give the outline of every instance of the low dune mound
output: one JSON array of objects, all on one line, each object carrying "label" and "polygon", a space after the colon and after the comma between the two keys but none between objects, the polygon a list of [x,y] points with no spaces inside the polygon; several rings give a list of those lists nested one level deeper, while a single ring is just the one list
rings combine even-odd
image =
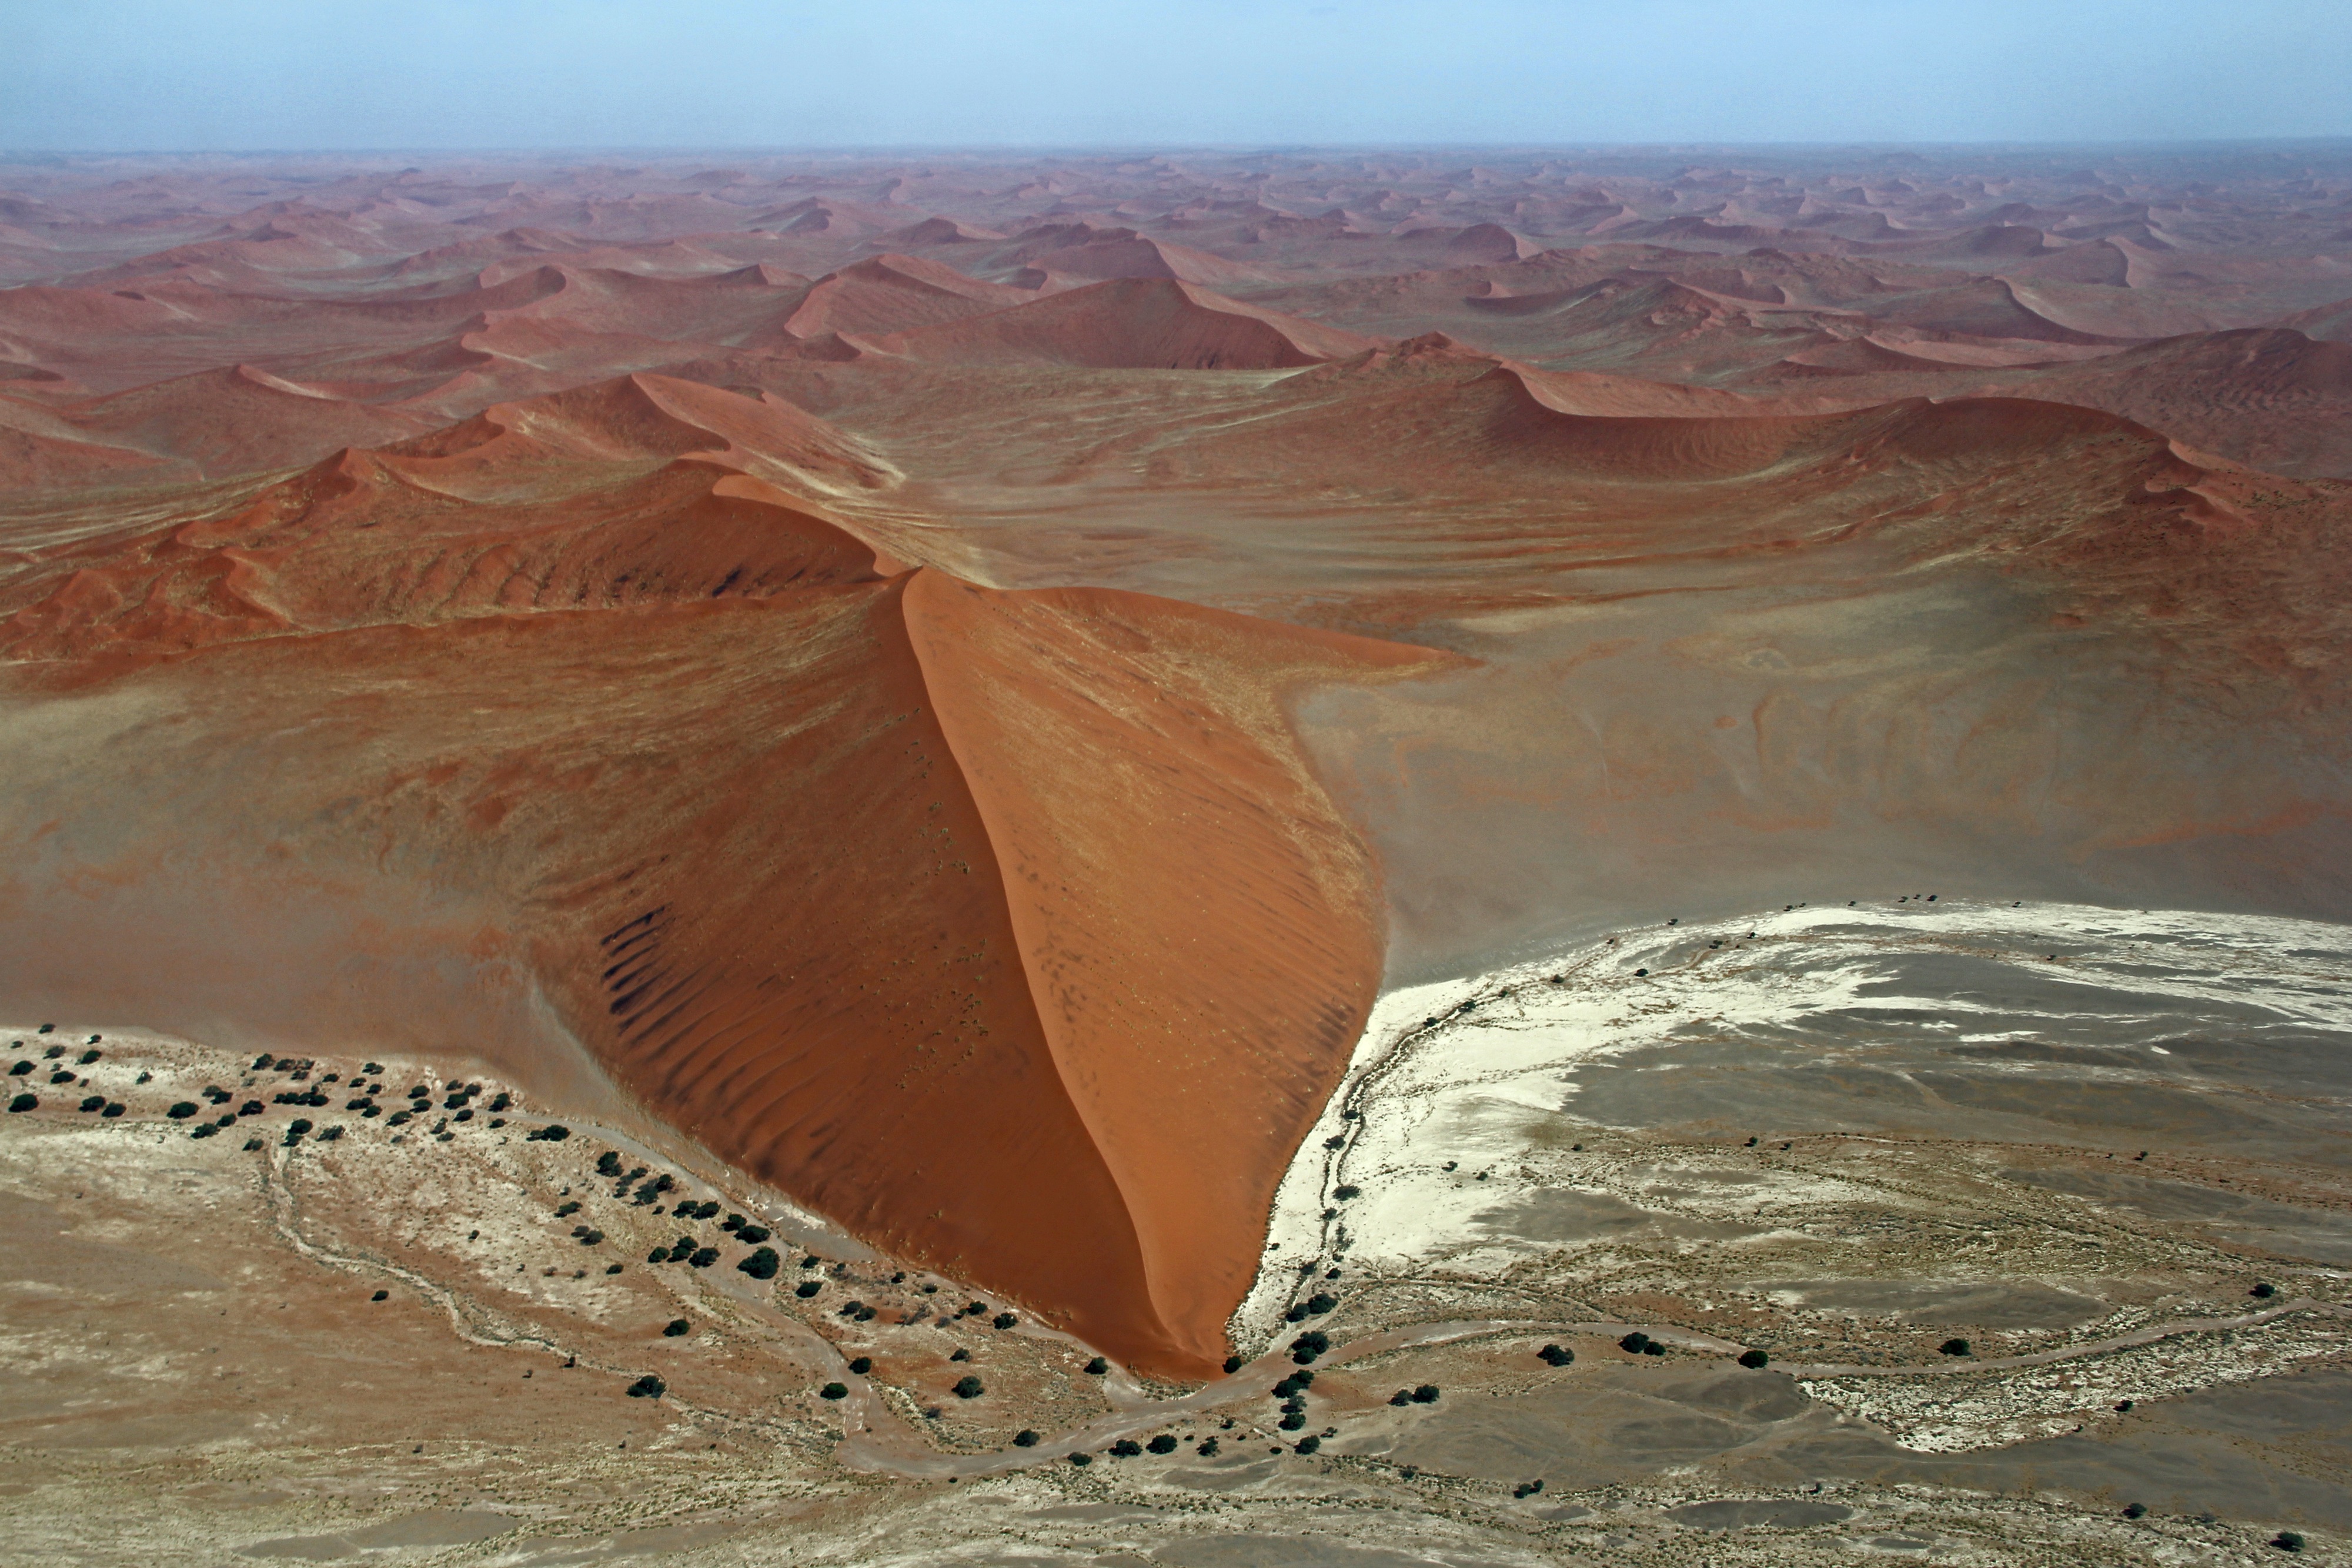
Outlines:
[{"label": "low dune mound", "polygon": [[1051,275],[1080,279],[1159,278],[1210,287],[1221,287],[1266,281],[1270,276],[1265,269],[1232,261],[1177,243],[1130,235],[1127,237],[1103,238],[1040,251],[1028,256],[1028,270],[1040,277]]},{"label": "low dune mound", "polygon": [[787,484],[797,482],[828,492],[878,490],[897,482],[896,470],[860,442],[772,393],[754,398],[699,382],[641,372],[512,403],[495,404],[477,416],[419,439],[384,448],[387,457],[435,463],[428,481],[437,486],[496,485],[504,470],[523,469],[532,483],[543,482],[551,458],[604,464],[646,464],[699,455]]},{"label": "low dune mound", "polygon": [[929,362],[996,366],[1028,365],[1096,369],[1269,370],[1307,366],[1370,349],[1369,339],[1235,301],[1173,279],[1139,277],[1099,283],[957,322],[877,339],[875,345],[884,351]]},{"label": "low dune mound", "polygon": [[829,332],[875,336],[933,326],[1026,301],[1033,297],[1024,289],[975,280],[941,263],[895,254],[886,254],[863,260],[816,279],[793,310],[771,329],[746,338],[745,347],[759,347],[778,332],[794,340],[813,340]]},{"label": "low dune mound", "polygon": [[2179,436],[2198,446],[2275,473],[2298,477],[2352,477],[2352,343],[2319,341],[2287,329],[2248,329],[2163,340],[2075,367],[2046,371],[2022,389],[2034,396],[2100,407]]},{"label": "low dune mound", "polygon": [[73,405],[65,415],[98,441],[148,452],[159,457],[185,459],[208,476],[304,465],[344,446],[381,444],[414,436],[430,423],[415,413],[346,401],[246,365],[173,380]]}]

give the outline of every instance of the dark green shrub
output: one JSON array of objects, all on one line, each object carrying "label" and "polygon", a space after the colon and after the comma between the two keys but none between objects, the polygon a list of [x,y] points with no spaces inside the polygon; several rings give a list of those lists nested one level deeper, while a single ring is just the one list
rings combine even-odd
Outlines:
[{"label": "dark green shrub", "polygon": [[747,1223],[740,1228],[737,1233],[739,1240],[754,1245],[767,1241],[772,1233],[766,1226]]},{"label": "dark green shrub", "polygon": [[1348,1201],[1360,1196],[1361,1190],[1360,1186],[1353,1185],[1343,1185],[1335,1188],[1332,1195],[1335,1199],[1341,1201]]},{"label": "dark green shrub", "polygon": [[1219,1438],[1212,1435],[1202,1441],[1196,1450],[1201,1457],[1211,1458],[1217,1456],[1220,1446]]},{"label": "dark green shrub", "polygon": [[1769,1358],[1765,1351],[1751,1349],[1743,1353],[1738,1359],[1738,1364],[1748,1369],[1761,1369],[1769,1364]]},{"label": "dark green shrub", "polygon": [[1411,1391],[1400,1388],[1391,1396],[1388,1402],[1391,1406],[1406,1406],[1412,1403]]},{"label": "dark green shrub", "polygon": [[126,1107],[121,1102],[108,1103],[101,1113],[102,1119],[119,1118],[126,1113]]},{"label": "dark green shrub", "polygon": [[8,1070],[11,1076],[23,1076],[30,1074],[34,1070],[34,1063],[28,1060],[20,1060]]},{"label": "dark green shrub", "polygon": [[1327,1293],[1318,1292],[1310,1298],[1306,1304],[1306,1310],[1311,1315],[1322,1315],[1329,1313],[1339,1304],[1336,1298]]},{"label": "dark green shrub", "polygon": [[185,1120],[197,1114],[199,1108],[194,1103],[184,1101],[173,1103],[166,1112],[167,1116],[173,1120]]},{"label": "dark green shrub", "polygon": [[1320,1438],[1311,1435],[1298,1440],[1293,1451],[1302,1455],[1312,1455],[1319,1449]]},{"label": "dark green shrub", "polygon": [[1156,1436],[1148,1443],[1147,1448],[1150,1452],[1156,1455],[1165,1455],[1173,1452],[1177,1446],[1176,1438],[1171,1435],[1162,1433]]},{"label": "dark green shrub", "polygon": [[102,1110],[106,1103],[105,1095],[100,1094],[87,1096],[79,1104],[79,1109],[81,1113],[89,1113]]},{"label": "dark green shrub", "polygon": [[756,1280],[766,1281],[775,1278],[781,1268],[780,1255],[772,1248],[762,1246],[738,1262],[738,1269]]},{"label": "dark green shrub", "polygon": [[191,1137],[196,1139],[209,1138],[217,1134],[219,1129],[215,1124],[207,1123],[199,1125],[191,1131]]},{"label": "dark green shrub", "polygon": [[813,1280],[802,1281],[795,1289],[796,1295],[803,1299],[812,1298],[817,1295],[823,1287],[821,1281]]},{"label": "dark green shrub", "polygon": [[1075,1452],[1068,1457],[1068,1462],[1076,1467],[1084,1468],[1092,1463],[1092,1456],[1084,1452]]},{"label": "dark green shrub", "polygon": [[372,1301],[382,1301],[388,1299],[388,1291],[379,1289],[373,1292],[371,1298]]},{"label": "dark green shrub", "polygon": [[1967,1338],[1955,1337],[1947,1340],[1938,1347],[1939,1353],[1947,1356],[1959,1357],[1971,1355],[1971,1343]]},{"label": "dark green shrub", "polygon": [[1415,1386],[1412,1393],[1412,1400],[1417,1404],[1434,1404],[1441,1398],[1441,1391],[1437,1385],[1427,1384]]},{"label": "dark green shrub", "polygon": [[971,1358],[968,1349],[959,1348],[948,1358],[952,1362],[958,1363],[968,1362]]},{"label": "dark green shrub", "polygon": [[1329,1349],[1330,1343],[1329,1336],[1321,1331],[1310,1331],[1297,1337],[1290,1345],[1295,1362],[1302,1365],[1307,1364]]},{"label": "dark green shrub", "polygon": [[2127,1519],[2136,1520],[2145,1517],[2148,1511],[2145,1505],[2137,1502],[2134,1502],[2126,1506],[2122,1511],[2122,1516]]},{"label": "dark green shrub", "polygon": [[1286,1431],[1297,1431],[1302,1429],[1306,1423],[1304,1414],[1297,1412],[1292,1412],[1285,1415],[1278,1424],[1280,1429]]},{"label": "dark green shrub", "polygon": [[851,1360],[848,1364],[848,1369],[853,1375],[865,1375],[870,1372],[873,1364],[871,1357],[860,1356]]},{"label": "dark green shrub", "polygon": [[684,1318],[677,1318],[670,1321],[662,1327],[661,1333],[664,1337],[681,1337],[691,1332],[691,1326],[689,1321]]},{"label": "dark green shrub", "polygon": [[1122,1438],[1113,1443],[1108,1450],[1113,1457],[1123,1458],[1139,1457],[1143,1450],[1140,1445],[1131,1439]]},{"label": "dark green shrub", "polygon": [[608,1266],[605,1271],[607,1275],[616,1275],[624,1272],[624,1266],[617,1262]]},{"label": "dark green shrub", "polygon": [[562,1142],[567,1140],[571,1134],[568,1127],[559,1124],[550,1124],[527,1134],[527,1141]]},{"label": "dark green shrub", "polygon": [[711,1268],[719,1260],[719,1254],[716,1248],[703,1247],[693,1251],[687,1260],[690,1266],[698,1269]]},{"label": "dark green shrub", "polygon": [[607,1150],[600,1155],[594,1167],[598,1175],[608,1178],[617,1176],[621,1171],[621,1164],[619,1156],[615,1151]]},{"label": "dark green shrub", "polygon": [[658,1399],[667,1392],[666,1384],[657,1376],[648,1375],[641,1377],[628,1386],[625,1392],[629,1397],[644,1397]]},{"label": "dark green shrub", "polygon": [[307,1118],[296,1118],[288,1124],[287,1131],[289,1137],[298,1137],[311,1131],[314,1124]]},{"label": "dark green shrub", "polygon": [[2254,1298],[2266,1300],[2277,1295],[2276,1287],[2265,1281],[2256,1283],[2249,1292]]},{"label": "dark green shrub", "polygon": [[2305,1549],[2305,1539],[2297,1532],[2291,1531],[2283,1531],[2273,1537],[2271,1544],[2277,1549],[2291,1552],[2300,1552]]},{"label": "dark green shrub", "polygon": [[1089,1375],[1106,1375],[1109,1369],[1107,1359],[1097,1356],[1091,1359],[1086,1365],[1084,1370]]},{"label": "dark green shrub", "polygon": [[1541,1492],[1545,1484],[1540,1478],[1519,1485],[1514,1488],[1513,1495],[1515,1499],[1522,1499]]},{"label": "dark green shrub", "polygon": [[847,1386],[838,1382],[828,1382],[819,1391],[821,1397],[829,1401],[838,1401],[845,1398],[848,1392]]},{"label": "dark green shrub", "polygon": [[1633,1331],[1625,1335],[1618,1342],[1621,1349],[1630,1354],[1639,1354],[1644,1353],[1651,1343],[1650,1336],[1640,1331]]},{"label": "dark green shrub", "polygon": [[1286,1322],[1295,1323],[1303,1322],[1307,1314],[1305,1304],[1294,1304],[1286,1310],[1284,1315]]},{"label": "dark green shrub", "polygon": [[1024,1448],[1035,1447],[1039,1440],[1039,1435],[1034,1430],[1025,1428],[1016,1433],[1013,1438],[1014,1446]]},{"label": "dark green shrub", "polygon": [[1538,1358],[1553,1367],[1559,1367],[1571,1364],[1574,1359],[1573,1351],[1555,1343],[1547,1343],[1538,1354]]},{"label": "dark green shrub", "polygon": [[1019,1320],[1016,1315],[1010,1312],[1000,1312],[992,1320],[993,1327],[1000,1331],[1008,1330],[1016,1326]]},{"label": "dark green shrub", "polygon": [[657,1247],[649,1253],[646,1260],[648,1264],[657,1264],[667,1262],[669,1256],[667,1249]]},{"label": "dark green shrub", "polygon": [[966,1375],[954,1385],[951,1391],[957,1397],[967,1400],[980,1396],[984,1391],[984,1385],[977,1375]]},{"label": "dark green shrub", "polygon": [[43,1053],[43,1060],[53,1061],[63,1057],[65,1047],[61,1044],[55,1044],[47,1049]]},{"label": "dark green shrub", "polygon": [[1223,1374],[1231,1375],[1238,1371],[1245,1364],[1240,1355],[1227,1355],[1223,1364]]}]

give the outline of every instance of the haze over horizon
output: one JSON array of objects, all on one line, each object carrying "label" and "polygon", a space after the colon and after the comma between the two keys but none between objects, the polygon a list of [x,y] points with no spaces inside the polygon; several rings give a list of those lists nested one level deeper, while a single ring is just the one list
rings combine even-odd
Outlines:
[{"label": "haze over horizon", "polygon": [[884,0],[849,14],[808,5],[690,0],[656,11],[620,0],[568,5],[521,0],[487,8],[441,0],[370,0],[329,9],[257,0],[195,10],[160,0],[101,0],[74,6],[17,7],[0,75],[0,146],[16,152],[824,147],[1299,143],[2014,142],[2308,138],[2352,135],[2352,10],[2311,0],[2136,5],[2108,0],[1754,4],[1754,0],[1672,0],[1631,13],[1583,0],[1470,0],[1443,7],[1406,0],[1145,3],[1110,8],[1043,0],[988,13],[936,0]]}]

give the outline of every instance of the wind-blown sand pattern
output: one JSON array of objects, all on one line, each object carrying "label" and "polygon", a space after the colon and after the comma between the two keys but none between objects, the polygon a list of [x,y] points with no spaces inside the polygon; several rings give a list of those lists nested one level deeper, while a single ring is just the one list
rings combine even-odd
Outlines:
[{"label": "wind-blown sand pattern", "polygon": [[[2014,1562],[2243,1556],[2291,1525],[2324,1554],[2346,1539],[2347,913],[2351,911],[2352,164],[2295,150],[1244,155],[642,162],[0,162],[0,1003],[16,1110],[0,1126],[0,1266],[21,1536],[44,1556],[887,1562],[1433,1563],[1850,1561],[1857,1551]],[[151,1496],[180,1499],[132,1545],[93,1532]]]}]

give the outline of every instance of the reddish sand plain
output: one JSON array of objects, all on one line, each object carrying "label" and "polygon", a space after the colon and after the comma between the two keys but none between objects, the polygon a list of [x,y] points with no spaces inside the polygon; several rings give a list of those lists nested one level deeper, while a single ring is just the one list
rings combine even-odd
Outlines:
[{"label": "reddish sand plain", "polygon": [[25,995],[227,1040],[339,1040],[492,1057],[549,1095],[632,1106],[894,1252],[969,1279],[1150,1370],[1198,1375],[1222,1359],[1278,1177],[1329,1092],[1382,978],[1440,972],[1572,932],[1880,881],[2342,915],[2352,908],[2343,595],[2352,501],[2352,168],[2154,154],[2091,162],[1857,153],[1844,162],[1200,160],[746,170],[73,164],[0,168],[0,692],[13,718],[0,783],[8,944]]}]

